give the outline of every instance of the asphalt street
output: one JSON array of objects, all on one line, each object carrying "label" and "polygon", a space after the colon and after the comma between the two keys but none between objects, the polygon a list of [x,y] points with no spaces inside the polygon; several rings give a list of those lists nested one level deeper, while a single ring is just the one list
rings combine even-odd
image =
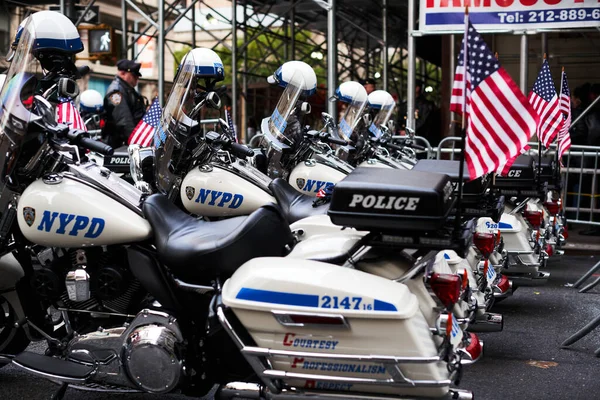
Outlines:
[{"label": "asphalt street", "polygon": [[[484,341],[484,357],[477,363],[465,369],[460,387],[472,390],[477,399],[493,400],[516,399],[600,399],[600,360],[593,355],[594,350],[600,347],[600,328],[567,349],[560,349],[560,343],[600,312],[600,286],[585,294],[579,294],[576,289],[566,286],[572,283],[597,261],[599,257],[581,256],[563,256],[552,259],[547,270],[552,274],[547,286],[538,287],[520,287],[512,297],[497,305],[493,311],[505,314],[504,332],[479,334]],[[48,399],[57,386],[43,379],[29,375],[11,366],[0,369],[0,399]],[[116,398],[138,400],[157,399],[157,396],[140,394],[130,395],[120,395],[84,392],[68,389],[65,400],[112,400]],[[167,400],[184,399],[180,395],[159,396]]]}]

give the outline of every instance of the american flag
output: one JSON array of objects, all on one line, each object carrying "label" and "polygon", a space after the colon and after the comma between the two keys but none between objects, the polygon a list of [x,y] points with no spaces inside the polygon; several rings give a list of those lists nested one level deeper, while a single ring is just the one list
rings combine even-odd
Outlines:
[{"label": "american flag", "polygon": [[79,112],[75,107],[71,99],[69,98],[65,98],[59,97],[59,103],[56,109],[56,119],[58,123],[70,125],[71,128],[80,130],[87,131],[87,128]]},{"label": "american flag", "polygon": [[526,98],[487,46],[466,15],[465,20],[465,35],[459,57],[454,80],[451,102],[451,111],[465,115],[467,119],[465,143],[465,158],[469,171],[470,180],[503,168],[506,164],[518,156],[535,131],[538,117]]},{"label": "american flag", "polygon": [[137,144],[143,147],[149,147],[152,143],[154,132],[158,125],[159,125],[162,114],[162,110],[157,96],[148,110],[132,132],[129,138],[128,143],[129,145],[133,144]]},{"label": "american flag", "polygon": [[559,100],[560,110],[564,117],[564,122],[558,134],[558,154],[560,160],[564,154],[571,146],[571,140],[569,132],[571,124],[570,90],[568,86],[567,75],[563,69],[561,76],[561,87]]},{"label": "american flag", "polygon": [[560,110],[558,98],[552,78],[548,62],[544,58],[542,66],[528,99],[538,114],[539,118],[537,129],[537,134],[539,139],[545,147],[549,147],[553,140],[564,124],[563,117]]}]

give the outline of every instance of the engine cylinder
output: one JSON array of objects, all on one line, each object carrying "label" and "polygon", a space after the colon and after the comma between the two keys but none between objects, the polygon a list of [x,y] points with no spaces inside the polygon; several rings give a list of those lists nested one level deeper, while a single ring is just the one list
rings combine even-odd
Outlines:
[{"label": "engine cylinder", "polygon": [[152,324],[136,328],[127,338],[125,349],[125,368],[131,380],[142,390],[152,393],[165,393],[171,391],[179,382],[182,370],[182,364],[176,352],[178,340],[174,332],[166,327]]}]

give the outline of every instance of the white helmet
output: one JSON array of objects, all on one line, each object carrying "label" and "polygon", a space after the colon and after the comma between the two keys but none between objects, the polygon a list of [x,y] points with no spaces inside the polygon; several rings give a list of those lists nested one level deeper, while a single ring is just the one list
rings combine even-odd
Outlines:
[{"label": "white helmet", "polygon": [[221,59],[213,50],[206,48],[195,48],[187,53],[186,55],[182,60],[178,68],[178,71],[188,58],[194,62],[194,75],[198,78],[202,78],[210,80],[213,80],[213,82],[222,81],[225,77],[223,64]]},{"label": "white helmet", "polygon": [[348,105],[341,116],[339,123],[338,135],[343,139],[347,141],[351,139],[351,135],[359,121],[366,106],[368,97],[364,86],[357,82],[353,81],[349,81],[341,84],[336,90],[334,97],[342,102],[347,103]]},{"label": "white helmet", "polygon": [[396,103],[393,97],[387,91],[381,90],[372,91],[368,96],[368,106],[376,112],[369,130],[372,133],[377,137],[381,136],[382,133],[379,127],[387,123],[394,110]]},{"label": "white helmet", "polygon": [[35,30],[36,42],[34,46],[34,51],[38,52],[42,51],[47,52],[59,52],[73,55],[82,51],[84,47],[77,29],[71,20],[59,12],[51,11],[39,11],[30,16]]},{"label": "white helmet", "polygon": [[103,104],[104,100],[102,95],[98,91],[89,89],[81,93],[80,98],[80,111],[88,113],[95,113],[103,111]]},{"label": "white helmet", "polygon": [[314,70],[307,63],[300,61],[289,61],[280,66],[275,73],[267,78],[267,81],[271,84],[277,84],[282,87],[287,87],[287,84],[294,83],[302,90],[304,95],[312,95],[316,90],[317,79]]}]

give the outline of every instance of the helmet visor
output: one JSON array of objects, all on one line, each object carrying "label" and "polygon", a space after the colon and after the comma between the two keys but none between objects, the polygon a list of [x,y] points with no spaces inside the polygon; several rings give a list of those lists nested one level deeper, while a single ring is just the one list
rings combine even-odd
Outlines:
[{"label": "helmet visor", "polygon": [[270,133],[275,136],[276,139],[285,144],[289,145],[293,145],[293,136],[285,134],[286,128],[288,124],[288,120],[296,106],[297,101],[302,93],[305,84],[304,79],[301,73],[295,72],[287,84],[282,94],[273,113],[269,119],[268,125]]},{"label": "helmet visor", "polygon": [[394,101],[390,99],[390,100],[385,103],[378,111],[374,118],[369,130],[376,138],[380,137],[382,133],[380,127],[381,125],[385,125],[388,121],[393,113],[396,105]]},{"label": "helmet visor", "polygon": [[354,130],[358,124],[367,103],[366,98],[362,100],[357,99],[355,95],[355,98],[348,104],[346,108],[343,112],[339,122],[338,133],[339,137],[344,140],[349,141]]}]

